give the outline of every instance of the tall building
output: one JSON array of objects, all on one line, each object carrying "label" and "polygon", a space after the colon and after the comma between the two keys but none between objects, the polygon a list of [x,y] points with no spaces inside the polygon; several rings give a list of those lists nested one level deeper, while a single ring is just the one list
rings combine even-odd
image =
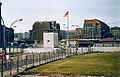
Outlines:
[{"label": "tall building", "polygon": [[2,4],[0,0],[0,48],[4,48],[5,51],[5,47],[10,43],[14,41],[14,29],[6,27],[2,18],[1,13],[1,6]]},{"label": "tall building", "polygon": [[110,33],[110,29],[108,25],[101,21],[96,19],[92,19],[94,20],[86,20],[84,21],[83,34],[83,38],[88,39],[99,39],[111,37]]},{"label": "tall building", "polygon": [[33,30],[29,30],[29,32],[30,40],[33,41]]},{"label": "tall building", "polygon": [[68,39],[75,39],[76,38],[75,31],[76,30],[74,30],[65,31],[70,34],[66,36],[70,38]]},{"label": "tall building", "polygon": [[83,29],[81,28],[76,28],[75,33],[75,34],[78,39],[82,39],[83,37]]},{"label": "tall building", "polygon": [[15,33],[14,36],[15,40],[14,38],[14,41],[22,41],[23,39],[23,33]]},{"label": "tall building", "polygon": [[14,42],[14,29],[13,28],[9,28],[2,25],[3,26],[0,26],[1,27],[0,30],[0,48],[4,47],[2,46],[7,46],[12,42]]},{"label": "tall building", "polygon": [[62,30],[60,31],[61,39],[67,39],[66,35],[67,35],[66,31],[64,30]]},{"label": "tall building", "polygon": [[29,32],[25,32],[24,34],[23,32],[23,40],[27,40],[25,41],[30,40],[30,33]]},{"label": "tall building", "polygon": [[32,35],[34,36],[32,36],[33,40],[38,42],[39,43],[43,41],[43,34],[44,30],[49,30],[50,29],[54,30],[55,29],[56,31],[56,28],[59,32],[60,30],[60,25],[55,22],[57,21],[45,21],[41,22],[35,22],[33,25],[32,33],[33,31]]},{"label": "tall building", "polygon": [[112,38],[116,39],[120,39],[120,27],[111,27],[110,32],[112,34]]},{"label": "tall building", "polygon": [[7,28],[6,26],[5,31],[5,37],[6,45],[8,45],[13,42],[14,42],[14,29],[12,28]]}]

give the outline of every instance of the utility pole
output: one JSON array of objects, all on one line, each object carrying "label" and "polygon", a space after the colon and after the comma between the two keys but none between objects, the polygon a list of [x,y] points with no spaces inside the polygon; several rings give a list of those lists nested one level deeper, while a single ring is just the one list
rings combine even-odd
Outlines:
[{"label": "utility pole", "polygon": [[3,43],[3,31],[2,22],[1,9],[2,4],[0,0],[0,46],[2,49]]},{"label": "utility pole", "polygon": [[[1,8],[2,4],[0,0],[0,47],[2,47],[3,43],[3,30],[2,27],[3,29],[2,24],[2,19],[1,12]],[[1,67],[1,77],[3,77],[3,60],[2,58]],[[2,57],[1,55],[0,57]]]}]

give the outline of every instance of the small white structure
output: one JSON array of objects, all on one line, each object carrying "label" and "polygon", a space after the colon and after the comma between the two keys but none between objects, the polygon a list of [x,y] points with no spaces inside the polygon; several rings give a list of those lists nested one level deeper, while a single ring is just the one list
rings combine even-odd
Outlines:
[{"label": "small white structure", "polygon": [[53,48],[58,47],[59,43],[58,45],[58,33],[56,32],[47,32],[47,31],[43,33],[43,47],[46,48]]}]

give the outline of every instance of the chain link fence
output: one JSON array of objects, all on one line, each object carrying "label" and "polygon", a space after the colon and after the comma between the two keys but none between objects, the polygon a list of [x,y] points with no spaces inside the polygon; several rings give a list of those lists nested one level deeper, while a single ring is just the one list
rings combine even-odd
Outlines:
[{"label": "chain link fence", "polygon": [[34,53],[25,54],[20,56],[12,57],[10,59],[6,60],[3,61],[3,69],[1,69],[2,65],[0,60],[0,71],[2,74],[2,70],[4,71],[3,73],[4,77],[6,76],[7,77],[12,76],[19,73],[24,71],[30,68],[44,64],[54,61],[68,57],[73,55],[76,54],[76,48],[69,48],[65,49],[57,49],[54,51],[48,52]]}]

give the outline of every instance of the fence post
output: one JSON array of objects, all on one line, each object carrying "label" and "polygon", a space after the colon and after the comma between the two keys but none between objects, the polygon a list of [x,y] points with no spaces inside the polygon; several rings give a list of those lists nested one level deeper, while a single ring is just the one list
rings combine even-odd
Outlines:
[{"label": "fence post", "polygon": [[33,55],[33,67],[34,65],[34,53]]},{"label": "fence post", "polygon": [[17,49],[17,53],[19,53],[18,50],[18,46]]},{"label": "fence post", "polygon": [[62,59],[64,56],[64,50],[63,48],[62,55]]},{"label": "fence post", "polygon": [[53,51],[53,57],[54,55],[53,60],[55,60],[55,51]]},{"label": "fence post", "polygon": [[40,62],[41,60],[41,53],[39,53],[39,65],[42,63]]},{"label": "fence post", "polygon": [[11,66],[12,62],[11,57],[10,59],[10,77],[12,74],[12,64]]},{"label": "fence post", "polygon": [[48,59],[48,62],[50,62],[50,52],[48,52],[48,57],[49,55]]},{"label": "fence post", "polygon": [[43,64],[43,53],[41,53],[41,64]]},{"label": "fence post", "polygon": [[49,51],[49,62],[51,62],[51,53]]},{"label": "fence post", "polygon": [[46,64],[46,56],[44,51],[44,56],[45,62]]},{"label": "fence post", "polygon": [[4,62],[2,58],[1,69],[1,77],[5,77],[3,75],[3,67],[4,63],[3,65]]},{"label": "fence post", "polygon": [[28,56],[26,54],[26,68],[24,69],[28,69],[27,68]]},{"label": "fence post", "polygon": [[51,54],[52,56],[52,62],[54,57],[53,54],[53,50]]},{"label": "fence post", "polygon": [[17,58],[17,73],[19,73],[19,55]]},{"label": "fence post", "polygon": [[58,60],[59,58],[59,50],[57,51],[58,53]]},{"label": "fence post", "polygon": [[70,57],[71,55],[71,53],[73,48],[71,48],[70,53]]}]

